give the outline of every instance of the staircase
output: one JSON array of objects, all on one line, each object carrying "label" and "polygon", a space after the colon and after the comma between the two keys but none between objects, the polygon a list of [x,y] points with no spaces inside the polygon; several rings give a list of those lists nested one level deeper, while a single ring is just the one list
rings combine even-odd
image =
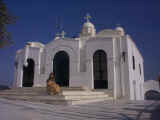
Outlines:
[{"label": "staircase", "polygon": [[29,88],[29,87],[27,88],[16,88],[5,90],[1,90],[0,93],[0,98],[3,98],[11,100],[20,100],[34,102],[40,102],[50,104],[68,105],[83,104],[87,103],[100,101],[111,100],[113,99],[111,91],[103,90],[96,90],[92,91],[90,90],[86,90],[80,87],[72,88],[62,88],[61,87],[62,91],[61,95],[59,95],[51,96],[46,93],[46,88],[42,87]]}]

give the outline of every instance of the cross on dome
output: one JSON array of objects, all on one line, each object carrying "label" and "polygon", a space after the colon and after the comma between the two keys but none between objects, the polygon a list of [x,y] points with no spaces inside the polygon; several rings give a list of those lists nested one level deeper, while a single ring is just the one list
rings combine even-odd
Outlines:
[{"label": "cross on dome", "polygon": [[91,23],[90,20],[91,16],[89,14],[88,12],[84,18],[85,20],[86,18],[86,21],[83,25],[81,35],[82,36],[94,37],[96,34],[96,30],[94,26],[95,25]]},{"label": "cross on dome", "polygon": [[85,18],[87,22],[91,22],[88,20],[92,18],[91,17],[89,13],[88,12],[84,18],[84,20]]},{"label": "cross on dome", "polygon": [[125,33],[124,28],[123,30],[123,26],[122,28],[120,24],[117,24],[116,31],[118,31],[120,35],[124,35]]},{"label": "cross on dome", "polygon": [[55,39],[59,39],[61,34],[57,33],[56,32],[56,36]]}]

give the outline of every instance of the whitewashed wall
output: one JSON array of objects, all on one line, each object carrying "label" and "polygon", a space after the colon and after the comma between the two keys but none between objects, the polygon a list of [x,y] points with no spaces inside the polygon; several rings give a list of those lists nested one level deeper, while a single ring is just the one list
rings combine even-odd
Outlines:
[{"label": "whitewashed wall", "polygon": [[24,57],[25,53],[23,49],[21,51],[20,49],[18,53],[18,50],[16,54],[15,62],[17,62],[17,68],[13,68],[15,69],[14,74],[15,75],[14,78],[13,87],[22,87],[22,83],[21,79],[23,78],[23,71]]},{"label": "whitewashed wall", "polygon": [[[127,37],[128,54],[128,58],[129,74],[129,80],[130,84],[129,82],[130,92],[130,99],[133,100],[140,100],[144,99],[143,85],[144,81],[144,77],[143,62],[143,58],[140,53],[132,39],[128,36]],[[135,70],[133,70],[133,63],[132,56],[136,57],[135,58]],[[141,74],[140,76],[140,72],[139,63],[141,66]]]},{"label": "whitewashed wall", "polygon": [[110,38],[93,38],[89,40],[88,40],[86,44],[86,53],[87,69],[87,75],[89,76],[87,76],[89,88],[93,88],[92,89],[94,88],[93,82],[94,84],[93,71],[93,57],[94,53],[98,50],[103,50],[107,54],[108,70],[108,84],[109,90],[113,90],[114,73],[113,62],[113,40]]},{"label": "whitewashed wall", "polygon": [[[47,54],[46,53],[45,74],[48,78],[50,72],[53,72],[53,60],[55,55],[60,51],[65,51],[69,56],[70,64],[69,69],[70,67],[70,71],[69,74],[70,72],[69,78],[70,78],[69,82],[69,86],[75,86],[73,85],[78,86],[81,82],[77,78],[76,74],[77,75],[79,70],[79,66],[77,65],[79,65],[78,61],[79,63],[79,42],[71,39],[60,39],[56,40],[51,42],[52,43],[47,44],[45,49]],[[46,81],[46,78],[45,79]]]}]

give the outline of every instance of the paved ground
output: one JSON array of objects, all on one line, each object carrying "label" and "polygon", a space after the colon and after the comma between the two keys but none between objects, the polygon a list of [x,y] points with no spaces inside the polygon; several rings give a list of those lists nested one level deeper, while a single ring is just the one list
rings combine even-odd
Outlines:
[{"label": "paved ground", "polygon": [[99,102],[82,105],[70,106],[52,105],[40,103],[34,103],[22,101],[11,101],[3,99],[0,99],[0,120],[160,120],[160,100],[159,102],[149,101],[135,101],[137,102],[130,101],[126,102],[118,101],[116,103],[112,101]]}]

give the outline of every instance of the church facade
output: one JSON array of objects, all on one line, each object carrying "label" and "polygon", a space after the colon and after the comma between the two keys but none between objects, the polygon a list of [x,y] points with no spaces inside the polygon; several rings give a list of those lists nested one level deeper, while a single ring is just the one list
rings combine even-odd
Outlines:
[{"label": "church facade", "polygon": [[101,89],[111,91],[115,99],[119,99],[121,98],[133,100],[144,100],[144,91],[143,87],[144,81],[143,58],[140,53],[131,37],[127,35],[122,27],[117,27],[114,29],[105,29],[97,33],[94,25],[89,21],[89,17],[87,17],[87,21],[83,24],[81,32],[79,37],[73,38],[68,38],[64,36],[64,31],[60,36],[56,36],[54,40],[45,45],[41,43],[37,42],[28,42],[24,48],[17,51],[15,61],[15,73],[14,87],[46,87],[46,81],[48,78],[50,73],[54,71],[56,81],[60,86],[67,87],[86,87],[90,89]]}]

